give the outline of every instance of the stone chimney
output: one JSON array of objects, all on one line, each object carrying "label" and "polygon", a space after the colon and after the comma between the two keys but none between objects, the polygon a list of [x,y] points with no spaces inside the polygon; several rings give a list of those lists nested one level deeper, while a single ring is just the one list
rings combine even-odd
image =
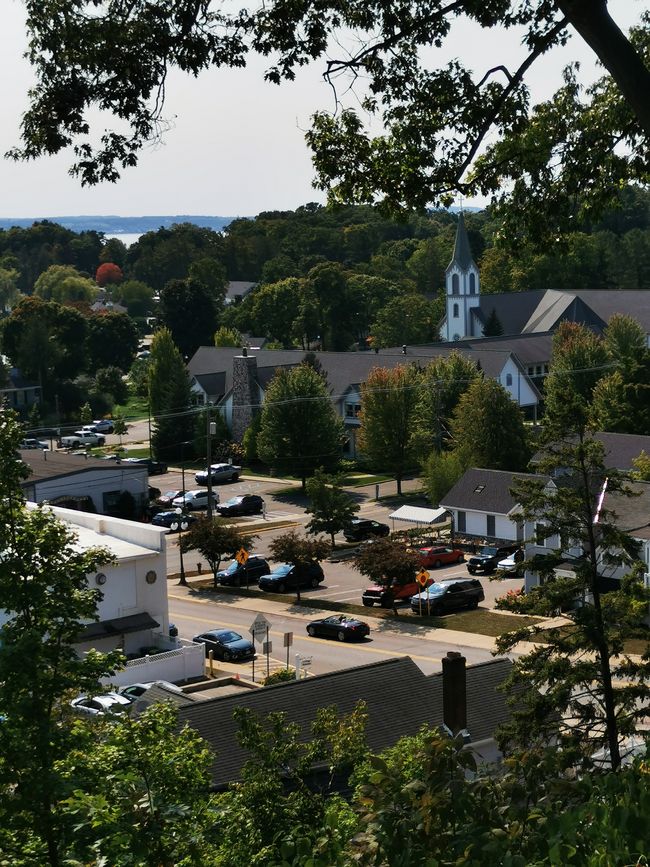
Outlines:
[{"label": "stone chimney", "polygon": [[466,732],[467,724],[466,668],[466,658],[459,652],[449,651],[442,661],[443,697],[443,722],[453,737]]},{"label": "stone chimney", "polygon": [[245,432],[252,422],[254,413],[259,409],[259,387],[257,381],[257,358],[244,353],[233,357],[232,414],[232,437],[234,441],[241,443]]}]

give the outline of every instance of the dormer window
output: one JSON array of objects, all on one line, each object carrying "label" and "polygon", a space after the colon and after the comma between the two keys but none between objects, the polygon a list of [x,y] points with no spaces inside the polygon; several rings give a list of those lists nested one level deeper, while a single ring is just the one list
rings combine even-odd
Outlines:
[{"label": "dormer window", "polygon": [[452,295],[459,295],[459,276],[455,272],[452,276]]},{"label": "dormer window", "polygon": [[507,375],[506,373],[506,386],[512,386],[513,382],[513,379],[512,374],[508,373]]}]

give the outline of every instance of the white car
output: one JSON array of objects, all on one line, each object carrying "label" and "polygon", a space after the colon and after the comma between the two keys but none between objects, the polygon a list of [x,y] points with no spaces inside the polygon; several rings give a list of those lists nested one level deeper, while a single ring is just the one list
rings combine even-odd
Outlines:
[{"label": "white car", "polygon": [[221,463],[219,464],[213,464],[207,469],[196,473],[195,480],[197,484],[204,485],[208,485],[208,477],[210,477],[212,483],[217,483],[229,481],[236,482],[238,479],[242,468],[228,463]]},{"label": "white car", "polygon": [[[172,502],[172,506],[183,508],[189,511],[207,509],[208,503],[208,490],[197,489],[188,491],[185,494],[175,498]],[[219,502],[218,494],[212,492],[212,503],[213,509]]]},{"label": "white car", "polygon": [[151,686],[161,686],[172,692],[183,694],[183,690],[176,685],[170,682],[162,680],[157,681],[136,683],[118,688],[119,694],[133,700],[142,696]]},{"label": "white car", "polygon": [[134,699],[116,692],[110,692],[101,695],[93,696],[82,695],[71,701],[72,708],[83,715],[92,716],[107,714],[118,713],[125,711],[131,704]]},{"label": "white car", "polygon": [[105,442],[105,436],[84,429],[76,431],[73,435],[61,437],[61,447],[66,448],[78,448],[82,446],[102,446]]},{"label": "white car", "polygon": [[522,551],[516,551],[508,556],[508,557],[499,561],[496,568],[507,575],[517,576],[521,571],[521,564],[524,557]]}]

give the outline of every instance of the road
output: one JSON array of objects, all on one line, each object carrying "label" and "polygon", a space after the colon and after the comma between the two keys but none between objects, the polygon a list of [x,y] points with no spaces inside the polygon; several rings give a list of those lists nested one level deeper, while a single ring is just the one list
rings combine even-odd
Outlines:
[{"label": "road", "polygon": [[[461,650],[470,664],[492,659],[489,649],[470,645],[471,636],[467,637],[468,644],[459,645],[455,640],[457,633],[445,637],[445,631],[428,628],[416,622],[396,623],[371,619],[371,636],[362,642],[346,643],[310,637],[306,634],[306,623],[329,613],[320,611],[292,613],[276,603],[269,604],[275,611],[261,611],[271,624],[269,636],[272,644],[269,666],[271,672],[286,665],[287,658],[283,643],[284,633],[293,632],[293,645],[290,650],[289,663],[295,665],[295,654],[311,657],[310,673],[317,674],[367,664],[403,655],[409,655],[427,675],[441,670],[441,658],[450,650]],[[249,627],[259,612],[252,599],[238,601],[233,597],[218,602],[199,593],[169,584],[170,618],[177,626],[181,637],[189,638],[209,628],[230,628],[249,638]],[[252,677],[252,663],[220,664],[219,668],[239,672],[246,677]],[[258,644],[259,655],[256,665],[256,679],[266,675],[266,661]]]}]

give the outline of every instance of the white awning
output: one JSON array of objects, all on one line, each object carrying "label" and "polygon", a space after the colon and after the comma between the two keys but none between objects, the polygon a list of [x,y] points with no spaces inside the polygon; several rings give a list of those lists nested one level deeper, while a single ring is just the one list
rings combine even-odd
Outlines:
[{"label": "white awning", "polygon": [[441,508],[433,509],[406,505],[401,507],[390,515],[390,519],[409,522],[422,525],[430,525],[436,523],[440,523],[448,513],[447,509]]}]

